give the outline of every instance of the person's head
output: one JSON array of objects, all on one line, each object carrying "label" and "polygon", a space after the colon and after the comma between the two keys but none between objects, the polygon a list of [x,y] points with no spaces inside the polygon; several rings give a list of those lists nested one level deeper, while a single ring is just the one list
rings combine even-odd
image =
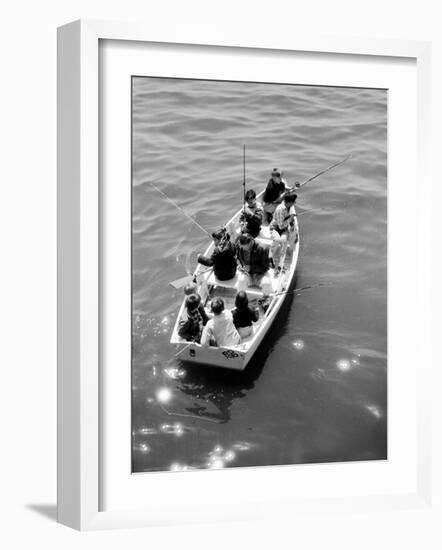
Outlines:
[{"label": "person's head", "polygon": [[256,202],[256,193],[253,189],[249,189],[246,193],[245,195],[245,199],[248,206],[251,207],[255,206]]},{"label": "person's head", "polygon": [[244,309],[248,307],[248,297],[245,291],[239,291],[236,296],[235,299],[235,307],[239,309]]},{"label": "person's head", "polygon": [[274,168],[272,171],[271,176],[274,181],[278,183],[281,181],[282,173],[278,168]]},{"label": "person's head", "polygon": [[241,248],[250,249],[254,242],[253,236],[252,238],[251,235],[247,233],[242,233],[239,237],[238,241],[241,247]]},{"label": "person's head", "polygon": [[198,294],[197,291],[197,285],[195,282],[191,281],[184,287],[184,293],[187,297],[188,296],[192,294]]},{"label": "person's head", "polygon": [[229,239],[229,236],[227,232],[225,227],[222,227],[212,233],[212,237],[214,241],[215,245],[217,245],[224,241]]},{"label": "person's head", "polygon": [[287,208],[295,204],[297,198],[297,194],[293,192],[288,192],[284,197],[284,202]]},{"label": "person's head", "polygon": [[211,302],[211,309],[214,315],[218,315],[221,314],[224,309],[224,301],[219,297],[214,297]]},{"label": "person's head", "polygon": [[196,294],[190,294],[186,299],[185,304],[188,312],[191,313],[197,310],[200,304],[201,300],[200,296]]}]

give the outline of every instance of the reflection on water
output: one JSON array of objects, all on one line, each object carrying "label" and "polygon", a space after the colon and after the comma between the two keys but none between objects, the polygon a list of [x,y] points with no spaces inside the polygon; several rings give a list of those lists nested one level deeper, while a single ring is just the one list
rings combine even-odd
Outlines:
[{"label": "reflection on water", "polygon": [[[137,472],[161,470],[184,470],[386,458],[387,440],[386,190],[387,114],[386,91],[225,83],[136,78],[133,90],[133,235],[132,418],[133,470]],[[302,181],[352,152],[352,160],[310,183],[298,193],[302,245],[296,287],[307,290],[288,296],[281,312],[258,353],[243,373],[186,364],[176,358],[168,340],[183,293],[167,283],[186,275],[208,243],[207,237],[145,183],[152,180],[209,231],[226,222],[242,200],[242,143],[247,145],[247,186],[260,191],[274,165],[282,167],[289,182]]]}]

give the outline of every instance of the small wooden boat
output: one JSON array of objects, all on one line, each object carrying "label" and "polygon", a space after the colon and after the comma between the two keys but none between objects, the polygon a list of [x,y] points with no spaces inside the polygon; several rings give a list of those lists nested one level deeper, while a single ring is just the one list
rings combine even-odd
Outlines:
[{"label": "small wooden boat", "polygon": [[[240,344],[232,347],[203,346],[199,344],[182,339],[178,334],[179,323],[185,313],[185,298],[180,308],[170,341],[177,349],[176,358],[189,362],[237,370],[243,370],[250,361],[273,323],[294,283],[296,267],[298,259],[300,242],[299,237],[297,242],[288,248],[284,263],[283,271],[276,277],[273,268],[268,273],[273,291],[269,297],[269,301],[264,308],[260,300],[264,295],[259,287],[250,287],[246,290],[250,304],[259,308],[259,320],[253,324],[253,334],[247,338],[242,339]],[[237,274],[233,279],[226,281],[220,281],[215,277],[212,269],[207,270],[204,266],[198,265],[194,273],[198,286],[198,291],[202,299],[202,304],[207,304],[213,296],[220,296],[224,301],[226,309],[233,308],[238,285]],[[270,247],[271,241],[269,226],[264,225],[256,241],[263,246]],[[239,228],[239,218],[242,210],[241,208],[225,226],[231,235],[235,235]],[[210,256],[213,250],[213,243],[205,251],[204,256]],[[297,217],[295,217],[296,228],[299,232]],[[263,191],[258,197],[262,196]]]}]

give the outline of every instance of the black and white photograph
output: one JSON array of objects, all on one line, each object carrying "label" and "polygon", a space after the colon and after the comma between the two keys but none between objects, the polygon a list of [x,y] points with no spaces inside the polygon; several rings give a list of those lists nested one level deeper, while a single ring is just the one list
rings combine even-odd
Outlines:
[{"label": "black and white photograph", "polygon": [[380,460],[387,460],[387,147],[388,93],[386,89],[132,76],[132,473]]}]

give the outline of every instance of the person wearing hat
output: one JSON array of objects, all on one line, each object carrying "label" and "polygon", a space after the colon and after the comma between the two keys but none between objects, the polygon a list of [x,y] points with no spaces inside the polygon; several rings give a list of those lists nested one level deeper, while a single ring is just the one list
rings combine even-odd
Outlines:
[{"label": "person wearing hat", "polygon": [[178,335],[188,341],[200,343],[203,327],[203,319],[200,312],[199,307],[201,303],[201,297],[197,294],[191,294],[187,296],[185,303],[186,309],[184,313],[184,317],[179,321]]},{"label": "person wearing hat", "polygon": [[282,177],[282,173],[280,169],[274,168],[272,172],[263,196],[263,206],[265,221],[269,224],[273,218],[273,214],[276,208],[281,202],[286,191],[290,189],[290,188]]},{"label": "person wearing hat", "polygon": [[230,236],[224,227],[212,233],[212,237],[214,242],[214,249],[210,257],[207,257],[203,255],[198,255],[197,261],[201,264],[209,267],[213,267],[215,276],[218,280],[222,281],[229,280],[235,277],[237,265],[235,247],[230,240]]}]

